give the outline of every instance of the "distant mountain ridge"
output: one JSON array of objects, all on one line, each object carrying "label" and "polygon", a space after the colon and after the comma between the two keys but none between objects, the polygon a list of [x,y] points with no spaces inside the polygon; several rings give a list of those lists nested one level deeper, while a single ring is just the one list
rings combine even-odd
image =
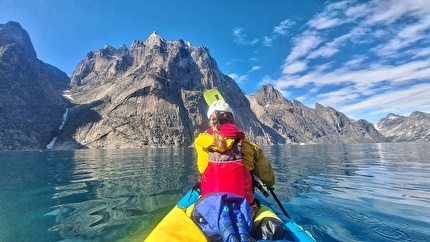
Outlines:
[{"label": "distant mountain ridge", "polygon": [[256,113],[258,119],[264,124],[270,127],[281,135],[286,138],[287,143],[331,143],[382,142],[386,139],[376,130],[372,124],[364,120],[357,121],[350,119],[342,113],[330,107],[325,107],[320,104],[316,104],[314,109],[305,106],[297,100],[291,102],[284,98],[280,92],[276,90],[272,85],[263,86],[263,87],[253,95],[247,97],[250,101],[252,110]]},{"label": "distant mountain ridge", "polygon": [[407,117],[390,113],[384,118],[379,120],[375,125],[378,130],[387,137],[388,141],[393,142],[426,142],[430,141],[430,114],[416,111],[412,113]]},{"label": "distant mountain ridge", "polygon": [[[188,146],[192,145],[195,137],[207,128],[206,105],[202,93],[208,89],[217,88],[235,111],[236,124],[245,131],[247,137],[259,144],[385,142],[386,138],[371,124],[364,120],[354,121],[335,109],[318,104],[312,109],[296,100],[292,102],[286,99],[271,85],[264,86],[253,95],[246,96],[233,79],[222,73],[206,47],[195,47],[183,40],[167,41],[154,32],[146,41],[135,40],[129,48],[124,45],[117,49],[108,45],[99,50],[89,52],[85,58],[78,64],[71,78],[57,68],[44,63],[37,58],[29,36],[18,23],[10,22],[0,27],[0,122],[3,126],[0,130],[0,150],[9,149],[44,149],[48,143],[55,149],[98,148],[130,148]],[[67,90],[70,102],[61,94]],[[407,128],[399,128],[393,136]],[[62,123],[63,117],[67,117],[67,121]]]}]

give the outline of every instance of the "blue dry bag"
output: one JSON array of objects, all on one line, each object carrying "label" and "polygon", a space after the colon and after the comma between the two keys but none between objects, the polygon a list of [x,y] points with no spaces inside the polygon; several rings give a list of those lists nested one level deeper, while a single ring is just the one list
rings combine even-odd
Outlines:
[{"label": "blue dry bag", "polygon": [[196,203],[192,215],[193,220],[211,241],[225,241],[232,242],[239,241],[243,242],[254,241],[250,236],[250,232],[252,228],[252,222],[251,209],[245,198],[229,193],[210,193],[201,198]]}]

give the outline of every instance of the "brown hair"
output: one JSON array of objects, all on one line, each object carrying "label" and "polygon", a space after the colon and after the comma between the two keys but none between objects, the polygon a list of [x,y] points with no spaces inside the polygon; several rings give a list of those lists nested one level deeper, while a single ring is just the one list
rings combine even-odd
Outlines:
[{"label": "brown hair", "polygon": [[226,150],[227,148],[227,144],[224,138],[220,132],[219,130],[221,125],[221,123],[218,117],[218,112],[216,111],[214,112],[213,112],[209,118],[209,126],[212,128],[213,132],[214,145],[219,149],[222,150]]}]

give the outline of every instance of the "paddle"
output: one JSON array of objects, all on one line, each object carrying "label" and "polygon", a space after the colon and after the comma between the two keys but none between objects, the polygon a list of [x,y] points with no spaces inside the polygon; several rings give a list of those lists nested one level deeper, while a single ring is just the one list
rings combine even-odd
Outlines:
[{"label": "paddle", "polygon": [[254,185],[260,190],[265,197],[268,197],[269,195],[267,191],[268,189],[272,195],[280,208],[284,214],[284,215],[290,219],[292,218],[288,215],[288,214],[278,198],[275,193],[273,189],[269,188],[267,188],[259,178],[254,175],[254,179],[255,183]]},{"label": "paddle", "polygon": [[214,102],[218,100],[224,101],[224,99],[222,95],[220,94],[218,90],[214,89],[211,89],[204,92],[204,98],[206,102],[209,106]]},{"label": "paddle", "polygon": [[287,216],[290,220],[291,218],[288,214],[283,206],[274,192],[274,190],[269,188],[268,190],[270,191],[275,200],[278,204],[285,216]]}]

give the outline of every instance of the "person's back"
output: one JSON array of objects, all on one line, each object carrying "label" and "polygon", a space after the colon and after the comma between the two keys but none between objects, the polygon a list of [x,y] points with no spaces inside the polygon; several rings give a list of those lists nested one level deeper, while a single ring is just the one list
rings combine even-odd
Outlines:
[{"label": "person's back", "polygon": [[264,182],[269,187],[273,187],[275,183],[274,173],[271,164],[264,156],[261,150],[257,145],[245,138],[245,134],[234,125],[234,113],[227,103],[219,100],[210,105],[207,115],[209,120],[209,124],[210,128],[196,138],[195,145],[198,156],[198,169],[202,176],[201,183],[202,195],[212,192],[228,192],[245,197],[249,203],[253,203],[253,187],[252,183],[253,179],[252,175],[256,176]]},{"label": "person's back", "polygon": [[[209,128],[195,139],[195,146],[198,156],[198,169],[201,174],[200,185],[201,195],[200,202],[195,203],[197,210],[193,210],[193,219],[206,235],[212,238],[220,238],[224,241],[235,241],[236,237],[243,241],[254,241],[250,235],[252,228],[253,217],[259,204],[254,197],[253,179],[255,175],[271,188],[275,182],[273,169],[257,145],[245,138],[245,133],[234,125],[234,112],[225,101],[218,100],[210,105],[207,115],[209,122]],[[208,208],[217,210],[223,213],[208,212]],[[210,206],[200,206],[198,204],[211,204]],[[216,205],[221,205],[222,209],[217,208]]]}]

